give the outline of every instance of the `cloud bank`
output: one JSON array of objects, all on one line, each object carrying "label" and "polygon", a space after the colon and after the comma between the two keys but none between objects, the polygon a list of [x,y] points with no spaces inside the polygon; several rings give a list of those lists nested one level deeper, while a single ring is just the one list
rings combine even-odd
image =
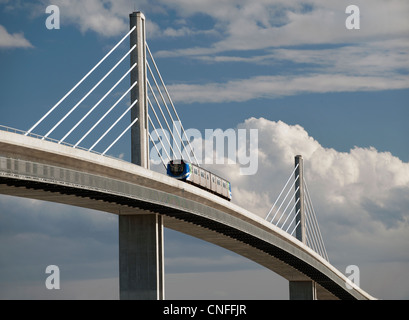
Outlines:
[{"label": "cloud bank", "polygon": [[236,167],[229,165],[222,168],[216,166],[213,168],[231,179],[233,190],[233,198],[236,203],[265,218],[265,216],[283,187],[293,168],[295,155],[302,154],[304,159],[305,175],[329,255],[335,260],[335,264],[340,263],[343,259],[365,261],[395,261],[404,262],[408,260],[409,225],[409,165],[388,152],[378,152],[374,147],[366,148],[355,147],[348,152],[339,152],[330,148],[324,148],[299,125],[292,126],[280,121],[276,122],[263,119],[250,118],[238,127],[259,130],[259,168],[256,175],[245,178],[239,175]]}]

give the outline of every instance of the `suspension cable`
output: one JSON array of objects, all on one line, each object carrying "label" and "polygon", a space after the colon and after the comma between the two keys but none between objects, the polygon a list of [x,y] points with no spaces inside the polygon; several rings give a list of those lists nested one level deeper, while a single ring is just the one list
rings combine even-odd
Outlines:
[{"label": "suspension cable", "polygon": [[150,140],[154,146],[161,160],[161,161],[165,168],[166,170],[166,165],[157,147],[152,138],[151,134],[148,131],[148,133]]},{"label": "suspension cable", "polygon": [[137,102],[139,100],[135,100],[131,105],[131,106],[127,108],[127,109],[110,127],[93,145],[89,150],[90,151],[103,139],[106,135],[125,115]]},{"label": "suspension cable", "polygon": [[282,194],[287,186],[289,182],[293,176],[295,172],[299,165],[299,163],[297,163],[297,164],[293,171],[289,177],[285,185],[281,191],[279,195],[271,208],[266,217],[265,220],[267,220],[273,209],[277,203]]},{"label": "suspension cable", "polygon": [[44,119],[62,103],[79,85],[97,68],[114,50],[136,29],[136,25],[112,48],[89,72],[71,89],[71,90],[52,107],[39,121],[28,130],[25,134],[26,135],[30,134],[32,130],[34,130]]},{"label": "suspension cable", "polygon": [[166,94],[175,114],[180,124],[186,140],[190,148],[191,152],[195,159],[196,163],[196,165],[200,166],[195,154],[188,137],[177,112],[172,100],[165,84],[157,66],[152,54],[147,43],[146,42],[146,47],[149,55],[152,61],[158,75]]},{"label": "suspension cable", "polygon": [[288,202],[288,203],[284,210],[280,216],[276,224],[275,225],[277,226],[281,219],[285,214],[287,209],[288,209],[288,207],[294,198],[299,189],[299,187],[297,187],[297,188]]},{"label": "suspension cable", "polygon": [[96,104],[83,116],[79,122],[72,127],[69,131],[59,142],[59,144],[65,140],[83,121],[87,118],[90,113],[94,111],[105,98],[119,85],[122,81],[136,66],[136,64],[134,64],[120,79],[116,82]]},{"label": "suspension cable", "polygon": [[[147,100],[149,105],[155,116],[158,123],[162,130],[162,132],[166,132],[165,131],[163,128],[162,124],[159,119],[155,110],[149,98]],[[169,140],[169,139],[165,133],[165,137],[172,153],[174,155],[176,155]],[[168,155],[169,160],[171,159]],[[156,132],[156,129],[155,130]]]},{"label": "suspension cable", "polygon": [[[169,130],[170,136],[172,137],[172,141],[176,141],[165,115],[164,114],[159,102],[151,86],[149,81],[147,81],[148,86],[156,102],[164,120]],[[181,150],[180,149],[178,144],[176,142],[176,146],[181,157],[183,160],[183,155]],[[177,155],[175,154],[174,154],[175,156]]]},{"label": "suspension cable", "polygon": [[[175,123],[168,107],[158,84],[152,71],[148,62],[147,61],[147,66],[159,94],[171,120],[173,123],[174,124]],[[180,134],[178,130],[176,130],[176,132],[185,150],[187,149]],[[192,161],[188,152],[186,152],[190,163]],[[179,143],[178,143],[175,138],[174,141],[179,147]],[[182,160],[183,158],[182,152],[181,151]]]},{"label": "suspension cable", "polygon": [[286,199],[294,186],[299,177],[299,175],[298,175],[292,184],[286,195],[280,205],[272,219],[269,221],[271,222],[273,221],[280,209]]},{"label": "suspension cable", "polygon": [[[300,200],[300,198],[297,198],[297,199],[294,204],[289,213],[287,216],[287,217],[280,228],[283,229],[287,221],[291,215],[291,214]],[[278,224],[279,223],[275,224],[278,225]]]},{"label": "suspension cable", "polygon": [[129,126],[120,134],[102,154],[103,155],[105,155],[106,152],[121,138],[131,127],[132,126],[135,124],[138,119],[139,118],[135,118]]},{"label": "suspension cable", "polygon": [[292,220],[285,231],[286,232],[288,232],[288,230],[293,223],[297,216],[300,211],[300,209],[298,209]]},{"label": "suspension cable", "polygon": [[133,88],[137,83],[137,81],[135,81],[130,88],[128,88],[126,92],[122,95],[106,113],[99,119],[98,120],[88,131],[74,146],[75,149],[89,134],[89,133],[93,131],[96,126],[114,109],[119,103]]},{"label": "suspension cable", "polygon": [[109,72],[88,92],[68,113],[42,138],[45,139],[50,134],[68,117],[85,99],[103,82],[117,67],[136,47],[136,45],[134,45],[116,64],[113,68],[111,68]]},{"label": "suspension cable", "polygon": [[319,243],[321,244],[323,252],[325,253],[325,257],[328,262],[329,260],[328,255],[325,248],[324,243],[321,232],[319,226],[316,216],[314,208],[312,203],[307,185],[305,180],[304,178],[304,183],[307,196],[307,201],[311,207],[311,208],[313,215],[313,222],[318,233],[319,241],[320,239]]},{"label": "suspension cable", "polygon": [[[152,121],[151,117],[149,115],[148,118],[154,130],[158,137],[158,139],[162,146],[162,148],[165,152],[168,159],[169,162],[171,159],[171,158],[167,152],[160,135],[158,133],[155,126]],[[153,140],[152,143],[156,146],[156,143],[155,145]],[[150,134],[149,134],[152,140],[154,139],[152,138]],[[166,133],[165,136],[166,138]],[[159,152],[158,149],[157,151]],[[163,130],[162,132],[164,132]]]}]

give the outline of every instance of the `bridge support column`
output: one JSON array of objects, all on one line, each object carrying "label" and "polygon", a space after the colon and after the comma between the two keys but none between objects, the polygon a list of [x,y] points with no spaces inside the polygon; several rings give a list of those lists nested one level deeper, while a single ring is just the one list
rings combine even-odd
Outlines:
[{"label": "bridge support column", "polygon": [[290,281],[289,284],[289,299],[292,300],[317,300],[316,285],[317,284],[313,281]]},{"label": "bridge support column", "polygon": [[134,215],[119,216],[119,264],[120,300],[164,300],[164,268],[163,245],[163,225],[162,216],[157,214],[138,214]]},{"label": "bridge support column", "polygon": [[[140,213],[135,215],[119,216],[119,267],[120,289],[120,299],[164,300],[164,269],[163,246],[163,227],[162,216],[157,214]],[[131,128],[131,162],[142,167],[149,169],[149,160],[147,96],[146,64],[145,17],[141,12],[132,12],[130,16],[130,28],[136,27],[135,31],[130,34],[130,45],[132,49],[136,44],[136,49],[132,51],[130,58],[132,67],[136,62],[136,66],[131,72],[131,85],[137,83],[131,91],[131,104],[135,102],[134,106],[131,110],[131,121],[138,120]]]},{"label": "bridge support column", "polygon": [[[304,172],[303,159],[302,155],[297,155],[295,158],[295,167],[297,168],[295,171],[295,177],[299,176],[295,183],[296,199],[300,199],[296,206],[296,212],[300,211],[296,217],[297,228],[296,231],[296,238],[305,244],[306,242],[305,218],[304,197],[304,186],[303,179]],[[316,300],[317,296],[316,291],[316,283],[313,281],[289,281],[289,288],[290,300]]]}]

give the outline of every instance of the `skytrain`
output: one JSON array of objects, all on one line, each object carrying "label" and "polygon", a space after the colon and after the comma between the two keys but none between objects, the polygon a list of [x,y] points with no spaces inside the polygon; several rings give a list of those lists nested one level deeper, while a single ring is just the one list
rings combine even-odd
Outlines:
[{"label": "skytrain", "polygon": [[167,166],[167,175],[194,185],[206,190],[219,196],[230,201],[232,197],[231,188],[231,184],[226,180],[198,166],[183,160],[171,160]]}]

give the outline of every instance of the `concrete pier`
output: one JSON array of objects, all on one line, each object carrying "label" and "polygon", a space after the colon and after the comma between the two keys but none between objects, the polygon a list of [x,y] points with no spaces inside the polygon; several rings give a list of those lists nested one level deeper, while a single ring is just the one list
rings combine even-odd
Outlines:
[{"label": "concrete pier", "polygon": [[[120,299],[133,300],[164,300],[164,269],[163,246],[163,217],[158,214],[150,214],[142,210],[132,215],[119,215],[119,267],[120,289]],[[136,27],[135,31],[130,34],[130,44],[131,48],[136,44],[136,48],[131,55],[131,66],[137,62],[137,66],[131,73],[131,85],[137,81],[137,85],[131,90],[131,103],[137,102],[131,113],[131,120],[139,119],[131,129],[131,159],[133,163],[149,170],[149,159],[146,90],[146,68],[145,61],[146,57],[145,40],[145,16],[140,12],[132,12],[130,16],[130,28]]]},{"label": "concrete pier", "polygon": [[164,300],[164,294],[163,235],[163,227],[162,216],[158,214],[139,214],[135,215],[119,215],[119,261],[120,283],[120,299],[129,300]]},{"label": "concrete pier", "polygon": [[289,299],[292,300],[317,300],[317,296],[316,283],[313,281],[289,281]]}]

